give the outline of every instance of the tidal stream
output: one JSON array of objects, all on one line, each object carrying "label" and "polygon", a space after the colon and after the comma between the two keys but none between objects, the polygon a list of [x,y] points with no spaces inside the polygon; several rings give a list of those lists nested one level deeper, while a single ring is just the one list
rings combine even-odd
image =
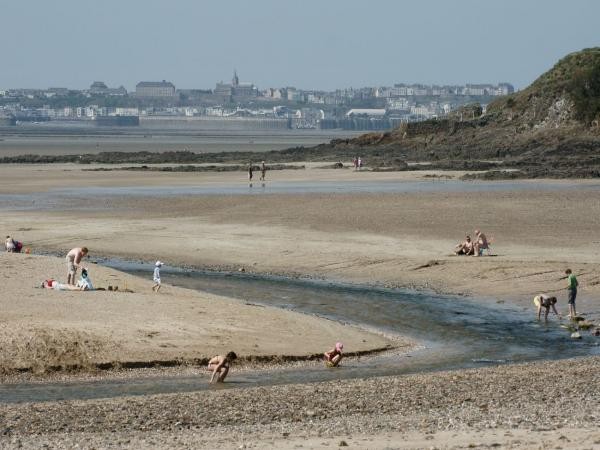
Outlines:
[{"label": "tidal stream", "polygon": [[[595,339],[572,340],[556,319],[547,324],[536,322],[534,309],[523,310],[489,300],[481,303],[467,298],[414,291],[309,279],[296,279],[273,276],[163,268],[163,278],[170,284],[240,299],[257,307],[268,306],[288,309],[357,326],[391,336],[398,335],[410,337],[421,344],[418,349],[406,354],[390,352],[364,358],[344,360],[341,367],[333,369],[313,365],[305,367],[263,371],[235,371],[235,367],[224,385],[216,387],[207,384],[208,376],[165,376],[77,382],[24,383],[0,385],[0,402],[52,401],[70,399],[84,399],[194,391],[211,388],[226,388],[313,382],[411,373],[600,354],[600,348]],[[153,267],[147,263],[109,259],[99,263],[133,274],[148,277]]]}]

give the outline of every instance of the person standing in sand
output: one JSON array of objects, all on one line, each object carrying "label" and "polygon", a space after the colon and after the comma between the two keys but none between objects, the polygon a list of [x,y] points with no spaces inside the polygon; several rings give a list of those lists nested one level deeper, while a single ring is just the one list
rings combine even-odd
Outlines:
[{"label": "person standing in sand", "polygon": [[545,308],[545,320],[547,323],[550,307],[553,311],[560,319],[560,316],[555,307],[555,305],[557,302],[557,297],[551,297],[545,294],[540,294],[537,296],[535,296],[533,301],[535,306],[537,307],[537,316],[539,321],[541,317],[541,312],[542,308]]},{"label": "person standing in sand", "polygon": [[237,357],[234,351],[230,351],[226,356],[220,355],[215,356],[209,361],[207,369],[213,372],[210,381],[211,384],[214,380],[217,373],[219,374],[217,378],[216,382],[224,382],[224,381],[230,369],[230,365]]},{"label": "person standing in sand", "polygon": [[265,161],[262,161],[261,168],[261,175],[260,180],[264,182],[266,179],[266,173],[267,167],[266,169]]},{"label": "person standing in sand", "polygon": [[253,176],[253,170],[252,163],[250,163],[248,167],[248,179],[251,185],[252,182]]},{"label": "person standing in sand", "polygon": [[578,284],[576,277],[572,272],[569,267],[565,272],[567,276],[567,281],[568,285],[567,288],[568,294],[569,316],[572,320],[577,316],[576,311],[575,302],[577,294]]},{"label": "person standing in sand", "polygon": [[341,342],[337,342],[332,350],[328,351],[324,353],[325,363],[328,367],[334,367],[338,366],[341,361],[343,357],[342,350],[343,352],[343,345]]},{"label": "person standing in sand", "polygon": [[153,276],[154,285],[152,287],[153,292],[157,292],[160,290],[161,286],[160,268],[162,267],[163,263],[160,261],[156,261]]},{"label": "person standing in sand", "polygon": [[67,284],[71,285],[75,285],[75,278],[77,270],[80,267],[81,259],[88,255],[88,247],[78,247],[72,249],[67,253],[66,258],[68,275],[67,276]]}]

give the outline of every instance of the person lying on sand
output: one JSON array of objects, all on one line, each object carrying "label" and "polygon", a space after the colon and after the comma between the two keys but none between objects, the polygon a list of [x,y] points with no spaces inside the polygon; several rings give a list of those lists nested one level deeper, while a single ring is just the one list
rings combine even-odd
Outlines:
[{"label": "person lying on sand", "polygon": [[85,289],[82,287],[78,287],[73,285],[60,283],[53,279],[49,279],[42,282],[41,285],[42,288],[51,289],[61,291],[82,291]]},{"label": "person lying on sand", "polygon": [[230,365],[237,357],[234,351],[230,351],[226,356],[218,355],[214,357],[209,361],[207,369],[212,371],[212,375],[210,381],[212,383],[217,373],[219,373],[216,382],[223,382],[226,377],[230,369]]},{"label": "person lying on sand", "polygon": [[484,250],[489,249],[489,243],[487,238],[484,233],[479,230],[475,230],[476,237],[473,246],[474,247],[473,256],[482,256]]},{"label": "person lying on sand", "polygon": [[342,350],[343,352],[343,345],[341,342],[337,342],[332,350],[324,353],[325,363],[328,367],[334,367],[338,366],[341,361],[343,357]]},{"label": "person lying on sand", "polygon": [[455,246],[455,255],[473,255],[474,249],[473,243],[471,240],[471,236],[467,235],[464,242],[460,243]]},{"label": "person lying on sand", "polygon": [[557,302],[557,298],[548,296],[545,294],[540,294],[537,296],[535,296],[533,301],[535,306],[537,307],[537,316],[539,321],[541,317],[541,312],[542,308],[545,308],[545,321],[547,321],[549,313],[551,307],[553,311],[559,318],[560,316],[555,307],[555,305]]}]

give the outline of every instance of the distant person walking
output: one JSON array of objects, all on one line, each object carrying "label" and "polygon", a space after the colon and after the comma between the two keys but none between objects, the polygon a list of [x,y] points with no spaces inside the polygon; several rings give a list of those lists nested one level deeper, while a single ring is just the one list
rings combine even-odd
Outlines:
[{"label": "distant person walking", "polygon": [[251,184],[253,177],[253,167],[251,162],[248,167],[248,179]]},{"label": "distant person walking", "polygon": [[72,249],[67,253],[66,257],[67,269],[68,273],[67,278],[67,285],[75,285],[75,278],[77,270],[80,267],[81,259],[88,255],[88,247],[78,247]]},{"label": "distant person walking", "polygon": [[363,159],[362,161],[361,157],[358,157],[357,166],[358,164],[358,169],[359,171],[362,169],[363,163]]},{"label": "distant person walking", "polygon": [[358,157],[354,157],[353,159],[353,163],[354,169],[356,172],[358,169]]},{"label": "distant person walking", "polygon": [[156,261],[153,276],[154,286],[153,284],[152,289],[155,293],[159,291],[161,287],[161,283],[160,268],[162,267],[163,263],[160,261]]},{"label": "distant person walking", "polygon": [[575,302],[577,294],[578,284],[576,277],[572,272],[569,267],[565,272],[567,276],[568,306],[569,304],[569,317],[573,320],[576,316],[576,309]]},{"label": "distant person walking", "polygon": [[261,168],[261,175],[260,180],[264,182],[266,179],[266,173],[267,169],[265,163],[265,161],[262,161]]}]

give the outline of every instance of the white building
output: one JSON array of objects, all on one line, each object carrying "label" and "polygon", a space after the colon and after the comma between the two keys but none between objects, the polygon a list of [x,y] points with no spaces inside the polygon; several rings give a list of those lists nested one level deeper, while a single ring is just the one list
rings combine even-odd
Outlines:
[{"label": "white building", "polygon": [[351,109],[346,113],[346,117],[359,116],[380,117],[385,116],[387,110],[383,109]]}]

